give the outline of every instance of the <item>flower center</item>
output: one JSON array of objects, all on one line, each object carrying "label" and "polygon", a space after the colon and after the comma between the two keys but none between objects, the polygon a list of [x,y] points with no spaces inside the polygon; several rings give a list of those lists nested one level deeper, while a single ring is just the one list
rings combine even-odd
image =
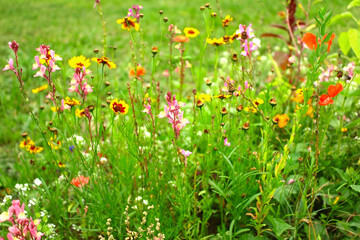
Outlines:
[{"label": "flower center", "polygon": [[125,112],[125,107],[120,104],[114,103],[113,108],[115,112],[121,112],[119,113]]}]

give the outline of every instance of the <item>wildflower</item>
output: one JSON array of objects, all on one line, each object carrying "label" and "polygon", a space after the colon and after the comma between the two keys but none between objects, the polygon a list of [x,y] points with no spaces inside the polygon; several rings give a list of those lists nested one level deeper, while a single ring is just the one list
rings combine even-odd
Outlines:
[{"label": "wildflower", "polygon": [[36,49],[40,54],[40,56],[35,56],[35,62],[32,69],[34,70],[39,68],[39,70],[34,76],[34,77],[38,77],[38,76],[46,78],[49,81],[48,77],[45,72],[54,72],[61,69],[55,64],[57,60],[62,60],[62,59],[59,55],[55,54],[55,51],[50,49],[50,47],[46,45],[41,45]]},{"label": "wildflower", "polygon": [[183,154],[185,158],[184,164],[185,162],[185,168],[187,165],[187,157],[193,153],[187,150],[181,149],[181,154]]},{"label": "wildflower", "polygon": [[222,100],[225,99],[229,98],[233,95],[219,94],[221,95],[214,96],[214,98],[218,98]]},{"label": "wildflower", "polygon": [[249,122],[247,122],[243,124],[242,129],[243,130],[248,130],[250,126]]},{"label": "wildflower", "polygon": [[355,64],[356,63],[353,62],[349,63],[345,68],[344,66],[343,71],[347,72],[348,75],[350,79],[353,77],[354,73]]},{"label": "wildflower", "polygon": [[154,57],[158,52],[158,47],[154,46],[154,48],[153,46],[151,51]]},{"label": "wildflower", "polygon": [[34,141],[30,139],[30,138],[29,136],[26,140],[25,137],[21,143],[20,141],[19,147],[21,148],[25,148],[30,145],[35,145]]},{"label": "wildflower", "polygon": [[80,102],[74,98],[70,99],[69,97],[66,97],[64,103],[67,105],[71,106],[71,107],[76,105],[80,105]]},{"label": "wildflower", "polygon": [[72,181],[70,183],[76,187],[81,188],[89,183],[89,177],[85,177],[82,175],[81,175],[77,177],[72,179]]},{"label": "wildflower", "polygon": [[243,48],[244,46],[244,50],[241,53],[241,55],[246,56],[251,56],[252,51],[254,51],[258,49],[258,46],[251,41],[249,41],[246,39],[242,46]]},{"label": "wildflower", "polygon": [[26,149],[29,153],[34,154],[36,154],[42,152],[44,148],[42,147],[37,147],[34,145],[27,145]]},{"label": "wildflower", "polygon": [[225,27],[229,26],[229,23],[233,21],[233,18],[229,15],[227,15],[223,21],[222,19],[222,26]]},{"label": "wildflower", "polygon": [[175,134],[175,137],[178,138],[180,134],[180,131],[190,122],[185,118],[183,118],[183,112],[181,111],[181,107],[185,105],[185,103],[178,102],[175,95],[174,94],[173,96],[171,92],[168,92],[166,96],[167,104],[169,105],[165,106],[167,105],[164,106],[164,111],[160,113],[158,117],[161,118],[167,117],[169,119],[169,123],[171,123]]},{"label": "wildflower", "polygon": [[287,114],[281,114],[283,115],[278,114],[273,118],[273,122],[277,122],[277,123],[279,127],[280,128],[284,128],[287,124],[290,119]]},{"label": "wildflower", "polygon": [[127,17],[134,17],[137,21],[138,23],[140,20],[140,10],[143,9],[143,6],[139,5],[133,5],[131,9],[130,7],[128,10],[128,13]]},{"label": "wildflower", "polygon": [[319,82],[328,81],[329,81],[330,76],[331,78],[332,73],[335,69],[335,66],[333,65],[329,65],[327,69],[319,75]]},{"label": "wildflower", "polygon": [[195,28],[187,27],[184,30],[185,36],[188,38],[194,38],[198,36],[200,32]]},{"label": "wildflower", "polygon": [[334,205],[336,205],[337,201],[338,202],[340,198],[341,197],[337,196],[334,201],[333,204]]},{"label": "wildflower", "polygon": [[116,64],[108,59],[109,58],[102,56],[104,57],[99,58],[93,57],[91,60],[98,63],[99,64],[107,65],[109,68],[110,69],[114,69],[116,68]]},{"label": "wildflower", "polygon": [[90,60],[85,57],[82,55],[78,56],[76,56],[70,59],[68,62],[70,66],[70,67],[75,68],[80,68],[84,67],[87,68],[91,65]]},{"label": "wildflower", "polygon": [[82,68],[76,68],[72,79],[69,85],[71,86],[67,89],[71,92],[77,92],[82,98],[84,102],[86,98],[88,94],[88,93],[93,92],[93,90],[91,86],[89,85],[85,76],[91,74],[91,71],[87,70],[84,65]]},{"label": "wildflower", "polygon": [[146,108],[141,112],[148,113],[146,114],[151,115],[151,106],[152,105],[148,104],[143,106]]},{"label": "wildflower", "polygon": [[246,107],[245,106],[244,111],[253,113],[257,113],[257,109],[253,107]]},{"label": "wildflower", "polygon": [[85,110],[83,109],[76,109],[75,112],[75,116],[77,116],[79,118],[85,117]]},{"label": "wildflower", "polygon": [[333,102],[334,102],[332,98],[331,98],[326,94],[324,94],[320,96],[319,105],[321,106],[330,105],[328,104],[333,104]]},{"label": "wildflower", "polygon": [[124,115],[128,113],[129,106],[125,101],[116,99],[113,99],[110,104],[110,109],[116,114],[120,114]]},{"label": "wildflower", "polygon": [[52,106],[51,109],[52,112],[60,112],[60,108],[58,107]]},{"label": "wildflower", "polygon": [[276,100],[277,99],[273,98],[269,101],[269,104],[273,107],[275,107],[277,104]]},{"label": "wildflower", "polygon": [[228,138],[225,138],[224,141],[224,145],[230,147],[231,144],[230,143],[228,140]]},{"label": "wildflower", "polygon": [[44,84],[46,85],[43,85],[34,89],[32,89],[32,93],[36,94],[45,90],[48,88],[48,84]]},{"label": "wildflower", "polygon": [[[311,33],[307,32],[303,37],[302,40],[308,48],[312,50],[316,50],[318,44],[318,42],[320,46],[321,44],[321,40],[319,39],[317,40],[315,35]],[[332,44],[333,39],[335,38],[335,34],[333,33],[328,41],[328,42],[324,43],[328,45],[327,52],[329,52]],[[324,41],[327,36],[327,35],[326,33],[323,37],[323,39]]]},{"label": "wildflower", "polygon": [[119,19],[116,21],[117,23],[122,25],[122,29],[129,31],[133,28],[137,31],[139,31],[140,26],[138,22],[137,24],[137,19],[135,19],[130,17],[127,17]]},{"label": "wildflower", "polygon": [[13,64],[14,64],[14,62],[12,58],[10,58],[7,65],[6,64],[2,71],[12,70],[13,71],[16,73],[16,71]]},{"label": "wildflower", "polygon": [[343,89],[343,87],[341,83],[337,83],[336,85],[330,85],[328,88],[328,93],[329,97],[334,97],[338,95]]},{"label": "wildflower", "polygon": [[207,102],[210,102],[212,99],[211,95],[207,94],[200,94],[195,97],[198,99],[199,99],[203,100]]},{"label": "wildflower", "polygon": [[235,32],[240,35],[240,39],[239,37],[238,39],[244,42],[248,39],[254,38],[255,36],[253,32],[254,32],[254,31],[251,26],[253,25],[250,22],[249,26],[244,25],[240,24],[239,27],[239,29]]},{"label": "wildflower", "polygon": [[341,132],[347,132],[349,130],[346,128],[341,128]]},{"label": "wildflower", "polygon": [[264,101],[262,99],[258,98],[253,101],[254,105],[258,106],[264,103]]},{"label": "wildflower", "polygon": [[294,94],[295,95],[293,99],[292,100],[298,103],[303,103],[304,101],[303,89],[297,89]]},{"label": "wildflower", "polygon": [[220,112],[223,116],[228,114],[227,110],[224,106],[220,111]]},{"label": "wildflower", "polygon": [[179,36],[175,36],[173,40],[174,41],[180,43],[188,42],[189,40],[189,38],[183,35],[177,35]]},{"label": "wildflower", "polygon": [[165,77],[169,77],[170,76],[169,72],[170,71],[166,69],[167,70],[163,70],[165,71],[161,74]]},{"label": "wildflower", "polygon": [[218,39],[216,38],[214,38],[210,39],[212,38],[207,38],[207,40],[206,40],[208,44],[215,46],[219,46],[225,44],[223,37],[222,37]]},{"label": "wildflower", "polygon": [[136,77],[134,76],[138,77],[142,76],[146,73],[145,68],[139,65],[139,66],[136,67],[136,76],[135,73],[135,69],[133,68],[130,69],[129,74],[130,77]]},{"label": "wildflower", "polygon": [[202,99],[198,99],[196,103],[196,105],[198,108],[202,108],[204,106],[205,102],[206,101]]},{"label": "wildflower", "polygon": [[236,107],[237,112],[241,112],[243,109],[243,105],[240,105]]},{"label": "wildflower", "polygon": [[62,144],[60,140],[57,141],[57,136],[55,133],[54,137],[50,137],[50,140],[48,141],[48,145],[51,146],[52,149],[56,150],[60,149],[61,145]]},{"label": "wildflower", "polygon": [[10,48],[15,52],[13,53],[17,54],[19,47],[19,45],[15,40],[11,42],[8,42],[9,48]]}]

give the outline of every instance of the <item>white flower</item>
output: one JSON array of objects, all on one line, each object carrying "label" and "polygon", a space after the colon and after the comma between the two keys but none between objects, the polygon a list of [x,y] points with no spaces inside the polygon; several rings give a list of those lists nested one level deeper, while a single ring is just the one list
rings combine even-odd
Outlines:
[{"label": "white flower", "polygon": [[40,186],[42,183],[42,181],[38,178],[37,177],[34,181],[34,183],[36,186]]}]

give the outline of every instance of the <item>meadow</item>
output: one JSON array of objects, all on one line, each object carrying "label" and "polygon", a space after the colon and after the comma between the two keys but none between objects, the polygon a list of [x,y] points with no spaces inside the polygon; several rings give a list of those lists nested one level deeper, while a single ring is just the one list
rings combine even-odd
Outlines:
[{"label": "meadow", "polygon": [[360,61],[360,0],[313,1],[309,0],[255,1],[180,1],[150,0],[146,1],[94,0],[67,1],[63,0],[10,1],[1,0],[0,34],[0,133],[0,240],[83,239],[360,239],[359,171],[360,157],[359,119],[360,109],[359,67]]}]

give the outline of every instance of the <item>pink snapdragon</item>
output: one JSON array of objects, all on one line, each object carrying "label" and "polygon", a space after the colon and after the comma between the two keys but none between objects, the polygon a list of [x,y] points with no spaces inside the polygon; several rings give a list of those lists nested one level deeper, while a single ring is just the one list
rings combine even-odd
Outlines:
[{"label": "pink snapdragon", "polygon": [[319,82],[329,81],[330,76],[331,78],[332,73],[335,69],[335,66],[333,65],[329,65],[327,69],[319,75]]},{"label": "pink snapdragon", "polygon": [[133,5],[132,8],[130,8],[129,7],[127,16],[129,17],[133,17],[137,19],[137,22],[141,21],[140,20],[140,10],[143,9],[143,6],[137,5]]},{"label": "pink snapdragon", "polygon": [[238,34],[241,36],[237,39],[245,42],[245,40],[255,38],[254,31],[251,26],[252,26],[251,22],[248,26],[240,24],[239,26],[239,30],[236,31],[236,34]]},{"label": "pink snapdragon", "polygon": [[246,56],[251,56],[252,51],[254,51],[258,49],[258,46],[251,41],[248,41],[248,39],[246,39],[242,46],[244,48],[242,52],[241,51],[241,55]]},{"label": "pink snapdragon", "polygon": [[88,93],[93,92],[93,90],[91,86],[89,85],[85,76],[91,74],[91,71],[86,69],[84,65],[82,68],[76,68],[72,79],[69,85],[70,85],[70,88],[67,89],[71,92],[76,92],[85,100]]},{"label": "pink snapdragon", "polygon": [[352,78],[354,74],[355,64],[356,63],[353,62],[349,63],[345,68],[344,66],[343,71],[347,72],[348,75],[350,79]]},{"label": "pink snapdragon", "polygon": [[44,233],[38,232],[36,227],[40,224],[40,220],[33,221],[32,217],[28,218],[26,217],[24,207],[25,209],[25,204],[20,205],[20,201],[15,199],[12,203],[12,206],[9,207],[7,212],[3,212],[0,216],[0,222],[10,221],[12,225],[8,229],[9,233],[7,235],[8,240],[13,240],[17,239],[20,240],[31,239],[36,240],[40,240]]},{"label": "pink snapdragon", "polygon": [[185,158],[185,162],[184,160],[185,168],[187,165],[187,157],[193,153],[187,150],[181,149],[180,152],[181,150],[181,155],[182,153]]},{"label": "pink snapdragon", "polygon": [[185,118],[183,118],[183,112],[181,111],[181,107],[182,107],[186,104],[181,102],[180,103],[176,100],[176,96],[174,94],[172,97],[172,93],[169,91],[166,96],[167,104],[169,105],[165,106],[167,105],[164,106],[164,111],[160,113],[158,117],[161,118],[167,117],[169,119],[169,123],[171,123],[175,134],[176,139],[180,136],[180,131],[190,122]]},{"label": "pink snapdragon", "polygon": [[146,108],[142,111],[148,114],[149,115],[151,115],[151,106],[152,105],[148,104],[143,106]]},{"label": "pink snapdragon", "polygon": [[43,44],[43,45],[38,46],[40,47],[36,49],[40,54],[40,56],[35,56],[35,62],[32,69],[34,70],[40,68],[40,69],[34,76],[34,77],[38,77],[38,76],[46,78],[49,82],[50,77],[50,73],[61,69],[56,65],[56,61],[61,60],[63,59],[60,56],[56,55],[54,50],[51,50],[49,46]]},{"label": "pink snapdragon", "polygon": [[12,58],[10,58],[7,65],[6,64],[2,71],[5,71],[10,70],[14,71],[15,75],[16,73],[16,71],[13,64],[14,64],[14,62]]}]

